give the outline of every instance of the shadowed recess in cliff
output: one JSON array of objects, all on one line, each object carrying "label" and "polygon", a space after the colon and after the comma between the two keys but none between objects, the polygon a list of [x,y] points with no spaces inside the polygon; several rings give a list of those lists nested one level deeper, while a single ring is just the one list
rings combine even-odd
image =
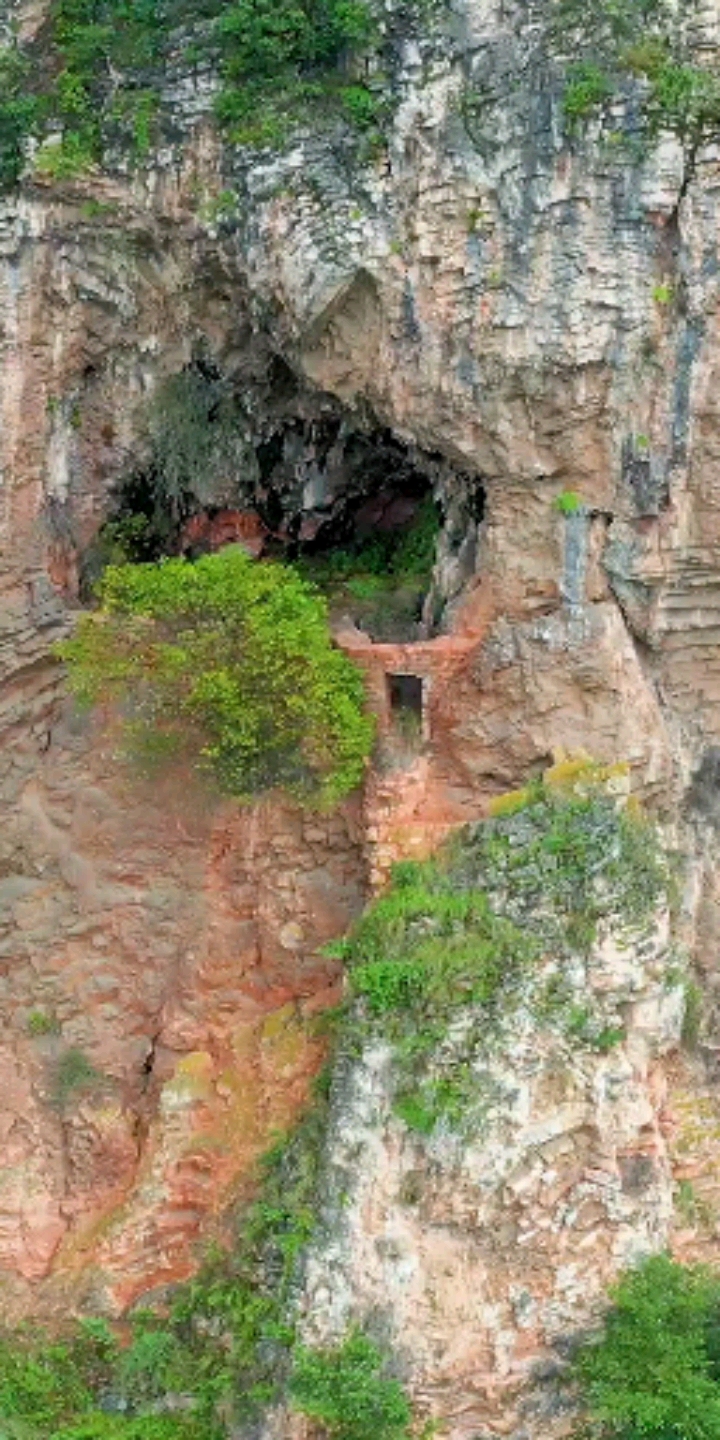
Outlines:
[{"label": "shadowed recess in cliff", "polygon": [[[241,385],[206,356],[199,356],[184,370],[166,380],[147,409],[142,459],[117,485],[109,516],[81,561],[81,593],[88,600],[106,564],[152,561],[183,553],[191,559],[237,542],[255,557],[268,556],[292,561],[329,596],[332,611],[382,640],[420,639],[441,625],[444,606],[475,571],[478,530],[484,514],[484,488],[478,479],[458,471],[438,453],[428,453],[401,439],[366,415],[351,413],[328,395],[307,389],[279,357],[272,357],[261,378]],[[439,552],[442,557],[442,584],[433,573]]]}]

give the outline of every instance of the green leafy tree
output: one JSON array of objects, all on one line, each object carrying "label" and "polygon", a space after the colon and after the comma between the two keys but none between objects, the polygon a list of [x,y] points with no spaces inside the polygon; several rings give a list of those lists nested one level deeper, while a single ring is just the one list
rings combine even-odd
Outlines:
[{"label": "green leafy tree", "polygon": [[622,1440],[716,1440],[720,1432],[720,1385],[713,1357],[713,1337],[717,1335],[720,1310],[720,1280],[701,1267],[685,1267],[664,1256],[657,1256],[623,1278],[613,1292],[613,1306],[607,1317],[603,1337],[584,1346],[577,1359],[576,1372],[592,1419],[600,1425],[602,1434]]},{"label": "green leafy tree", "polygon": [[362,678],[352,662],[332,644],[325,602],[316,590],[287,566],[252,561],[242,550],[232,547],[192,564],[178,559],[155,564],[108,567],[100,585],[100,609],[81,618],[75,636],[58,648],[69,667],[71,684],[81,703],[122,702],[126,709],[125,731],[132,747],[145,759],[185,758],[209,771],[224,792],[247,799],[280,785],[303,801],[323,806],[337,802],[360,783],[372,741],[374,723],[365,710]]},{"label": "green leafy tree", "polygon": [[332,1440],[407,1440],[412,1416],[410,1403],[400,1382],[388,1374],[385,1357],[375,1344],[359,1331],[353,1331],[339,1346],[323,1349],[298,1347],[290,1383],[290,1397],[294,1408],[322,1425]]}]

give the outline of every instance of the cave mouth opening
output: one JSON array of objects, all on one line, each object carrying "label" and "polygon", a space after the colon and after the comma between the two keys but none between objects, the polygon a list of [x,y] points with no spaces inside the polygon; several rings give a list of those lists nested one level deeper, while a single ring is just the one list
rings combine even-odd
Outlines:
[{"label": "cave mouth opening", "polygon": [[453,554],[467,547],[468,526],[475,533],[482,516],[484,496],[479,482],[452,469],[444,458],[404,442],[387,427],[349,413],[330,397],[307,393],[283,361],[267,369],[263,397],[243,390],[202,357],[165,382],[151,408],[146,459],[117,482],[108,517],[85,556],[82,571],[83,598],[89,599],[105,565],[124,561],[145,562],[182,554],[193,560],[228,543],[242,543],[254,556],[288,560],[327,594],[332,620],[354,624],[375,640],[402,641],[425,638],[441,627],[445,597],[437,584],[437,560],[441,555],[446,576],[453,568]]},{"label": "cave mouth opening", "polygon": [[289,545],[284,547],[284,558],[293,559],[300,571],[327,594],[332,619],[340,626],[352,624],[377,641],[410,641],[424,636],[424,606],[431,587],[443,519],[442,505],[435,499],[432,470],[419,464],[413,453],[387,430],[343,436],[341,467],[329,491],[320,489],[320,502],[304,509]]}]

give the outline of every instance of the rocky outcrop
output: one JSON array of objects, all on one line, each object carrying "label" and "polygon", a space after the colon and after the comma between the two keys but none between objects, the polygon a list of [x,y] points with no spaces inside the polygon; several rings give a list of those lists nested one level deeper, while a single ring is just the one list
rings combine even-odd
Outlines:
[{"label": "rocky outcrop", "polygon": [[[552,948],[485,1011],[456,1010],[439,1043],[444,1075],[462,1084],[462,1101],[433,1123],[398,1104],[401,1047],[374,1034],[360,1050],[351,1044],[335,1075],[320,1223],[305,1266],[299,1310],[305,1340],[321,1346],[336,1343],[357,1325],[379,1337],[407,1385],[422,1418],[439,1422],[454,1440],[481,1435],[545,1436],[571,1434],[578,1420],[573,1389],[559,1385],[574,1340],[598,1321],[608,1286],[619,1270],[668,1245],[673,1232],[676,1175],[702,1175],[712,1124],[704,1098],[691,1120],[676,1057],[684,1009],[684,987],[662,904],[641,920],[637,901],[632,915],[604,923],[586,954]],[[508,836],[512,863],[495,901],[516,917],[521,877],[539,863],[531,812],[493,833]],[[594,882],[602,888],[609,914],[617,909],[610,879],[617,841],[604,851],[600,838],[591,859],[595,880],[576,878],[576,897]],[[697,1147],[698,1170],[677,1169],[691,1126],[700,1122],[705,1145]],[[526,913],[530,931],[550,925],[555,901],[550,892]],[[413,914],[417,933],[432,934],[432,917]],[[406,932],[396,931],[401,965],[407,965]],[[437,1034],[437,1017],[428,998],[424,1022]],[[707,1222],[709,1203],[698,1194],[694,1201]],[[560,981],[561,1007],[547,1002]]]}]

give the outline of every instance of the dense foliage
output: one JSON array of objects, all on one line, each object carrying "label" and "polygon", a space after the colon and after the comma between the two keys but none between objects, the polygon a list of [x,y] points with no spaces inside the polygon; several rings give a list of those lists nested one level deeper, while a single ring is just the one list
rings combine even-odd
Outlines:
[{"label": "dense foliage", "polygon": [[198,0],[171,5],[170,0],[51,0],[48,23],[33,41],[12,44],[0,53],[0,186],[14,186],[23,168],[27,136],[43,142],[35,163],[39,169],[58,178],[72,177],[103,159],[108,151],[143,158],[173,118],[163,113],[162,92],[169,70],[210,71],[220,78],[215,112],[232,139],[253,143],[279,140],[305,104],[332,101],[355,123],[366,129],[376,124],[379,112],[374,93],[351,75],[349,56],[373,42],[374,31],[367,0]]},{"label": "dense foliage", "polygon": [[296,1352],[289,1390],[295,1408],[320,1424],[330,1440],[404,1440],[409,1437],[412,1414],[410,1405],[400,1382],[388,1374],[386,1358],[374,1343],[360,1332],[353,1332],[339,1346],[317,1350],[299,1346]]},{"label": "dense foliage", "polygon": [[574,1370],[596,1433],[606,1440],[716,1440],[720,1432],[720,1277],[696,1266],[686,1267],[660,1255],[624,1276],[612,1293],[613,1304],[607,1316],[602,1337],[588,1341],[579,1352]]},{"label": "dense foliage", "polygon": [[143,1415],[119,1413],[99,1408],[102,1397],[110,1394],[124,1365],[118,1343],[108,1326],[101,1320],[78,1321],[64,1336],[52,1338],[28,1330],[12,1336],[0,1337],[0,1433],[9,1440],[97,1440],[207,1440],[208,1431],[191,1415]]},{"label": "dense foliage", "polygon": [[207,771],[224,792],[246,799],[278,786],[306,802],[325,806],[339,800],[360,782],[372,741],[373,724],[365,710],[363,684],[357,668],[332,644],[323,597],[288,566],[253,561],[240,549],[232,547],[192,564],[179,558],[156,564],[109,567],[102,578],[100,610],[82,616],[74,637],[58,648],[69,666],[71,683],[81,703],[124,702],[129,713],[123,727],[130,746],[143,761],[181,758]]}]

